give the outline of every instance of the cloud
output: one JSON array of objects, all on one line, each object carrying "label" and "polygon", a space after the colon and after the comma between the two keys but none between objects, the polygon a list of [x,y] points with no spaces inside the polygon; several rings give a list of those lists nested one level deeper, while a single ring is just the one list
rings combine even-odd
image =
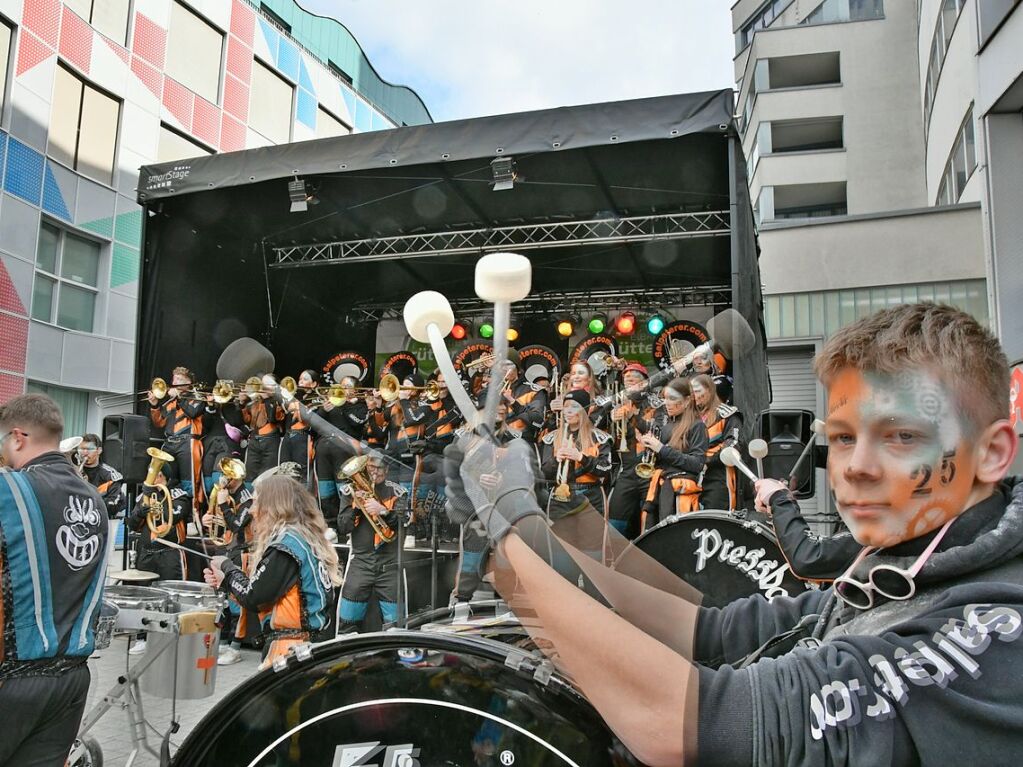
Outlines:
[{"label": "cloud", "polygon": [[720,0],[555,0],[328,0],[300,0],[311,11],[340,19],[362,44],[370,60],[384,79],[413,87],[425,101],[436,121],[552,107],[731,87],[734,83],[732,67],[733,42],[728,4]]}]

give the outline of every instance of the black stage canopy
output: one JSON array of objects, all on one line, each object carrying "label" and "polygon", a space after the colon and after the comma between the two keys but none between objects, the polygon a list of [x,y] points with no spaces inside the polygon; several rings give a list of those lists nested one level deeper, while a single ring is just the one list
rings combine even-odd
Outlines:
[{"label": "black stage canopy", "polygon": [[[137,199],[146,209],[136,374],[141,388],[175,364],[188,363],[209,381],[221,349],[240,335],[254,336],[274,350],[280,371],[297,372],[347,348],[373,355],[377,320],[397,316],[408,296],[427,288],[447,294],[460,314],[486,314],[473,293],[473,266],[481,253],[505,250],[524,253],[533,263],[533,295],[513,308],[513,318],[552,318],[556,313],[699,306],[738,309],[753,326],[759,345],[735,369],[748,413],[766,407],[768,396],[757,251],[743,158],[733,126],[733,92],[723,90],[430,124],[223,154],[142,168]],[[290,182],[295,198],[309,209],[291,213]]]}]

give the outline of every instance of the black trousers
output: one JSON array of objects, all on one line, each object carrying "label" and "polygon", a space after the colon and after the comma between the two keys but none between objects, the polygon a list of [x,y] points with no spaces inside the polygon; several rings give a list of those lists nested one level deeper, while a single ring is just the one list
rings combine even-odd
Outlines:
[{"label": "black trousers", "polygon": [[484,555],[489,545],[489,539],[474,520],[464,525],[461,530],[459,570],[455,592],[455,600],[461,602],[469,602],[481,583],[484,565]]},{"label": "black trousers", "polygon": [[304,430],[289,430],[282,440],[280,452],[280,462],[294,462],[299,464],[302,468],[300,481],[310,488],[309,457],[309,432]]},{"label": "black trousers", "polygon": [[187,492],[194,497],[193,460],[193,451],[192,438],[189,434],[182,437],[169,438],[164,441],[161,449],[174,457],[174,461],[167,464],[166,469],[172,479],[176,478]]},{"label": "black trousers", "polygon": [[610,524],[620,533],[630,539],[637,537],[640,531],[640,513],[650,481],[637,476],[635,472],[636,463],[625,463],[616,479],[609,500],[609,514]]},{"label": "black trousers", "polygon": [[148,548],[140,548],[136,562],[137,569],[156,573],[160,576],[160,580],[185,580],[185,568],[183,560],[183,553],[173,549],[169,549],[157,543],[151,543]]},{"label": "black trousers", "polygon": [[338,610],[338,634],[358,629],[365,617],[370,599],[375,595],[378,601],[383,623],[394,622],[397,618],[398,575],[396,557],[393,547],[401,543],[397,542],[390,544],[383,544],[385,548],[370,554],[353,554],[347,569]]},{"label": "black trousers", "polygon": [[85,708],[90,681],[90,671],[85,663],[58,676],[33,676],[10,679],[0,682],[0,710],[4,715],[4,728],[0,743],[0,767],[61,767],[65,762],[78,731]]},{"label": "black trousers", "polygon": [[345,462],[356,454],[348,442],[340,438],[331,436],[321,438],[316,442],[314,463],[317,482],[317,491],[321,511],[329,525],[336,525],[340,504],[337,476]]},{"label": "black trousers", "polygon": [[249,485],[264,471],[278,465],[281,436],[279,432],[274,432],[266,435],[251,435],[248,439],[245,462],[246,472],[245,482]]}]

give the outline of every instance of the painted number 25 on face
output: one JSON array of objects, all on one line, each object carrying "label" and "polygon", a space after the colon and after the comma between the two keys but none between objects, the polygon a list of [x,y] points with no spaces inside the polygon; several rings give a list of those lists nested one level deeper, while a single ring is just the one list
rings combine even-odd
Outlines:
[{"label": "painted number 25 on face", "polygon": [[[912,494],[917,497],[928,496],[933,492],[932,481],[934,474],[934,468],[929,464],[922,464],[911,472],[910,479],[917,482]],[[956,450],[944,452],[937,479],[942,486],[947,486],[953,481],[956,475],[956,465],[954,459]]]}]

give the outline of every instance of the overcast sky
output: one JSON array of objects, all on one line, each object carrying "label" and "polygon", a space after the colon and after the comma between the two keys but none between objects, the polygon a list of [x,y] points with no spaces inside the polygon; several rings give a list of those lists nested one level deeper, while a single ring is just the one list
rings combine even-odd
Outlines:
[{"label": "overcast sky", "polygon": [[421,0],[298,0],[307,10],[340,19],[359,41],[383,79],[415,88],[437,121],[559,106],[733,87],[730,0]]}]

